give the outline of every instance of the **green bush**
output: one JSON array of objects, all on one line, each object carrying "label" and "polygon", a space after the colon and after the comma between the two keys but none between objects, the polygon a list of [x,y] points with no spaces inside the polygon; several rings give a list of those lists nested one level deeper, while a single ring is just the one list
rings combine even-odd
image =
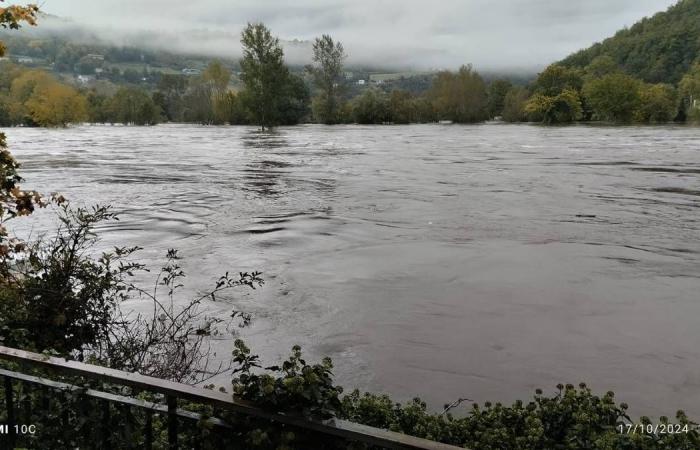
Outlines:
[{"label": "green bush", "polygon": [[[258,357],[252,354],[242,341],[237,341],[233,355],[242,375],[233,379],[234,395],[254,402],[273,411],[297,412],[311,418],[337,417],[358,423],[468,448],[488,450],[612,449],[659,450],[688,450],[700,448],[700,437],[695,424],[680,410],[676,415],[675,423],[688,426],[688,432],[677,434],[628,434],[625,425],[632,423],[625,403],[617,403],[611,391],[599,397],[586,385],[558,385],[554,394],[548,397],[539,389],[528,403],[517,401],[511,406],[487,403],[482,406],[474,404],[470,410],[461,416],[455,416],[450,411],[454,405],[446,405],[444,412],[439,414],[429,411],[426,404],[418,398],[402,405],[385,396],[355,391],[341,397],[342,388],[333,384],[330,359],[325,359],[321,365],[309,365],[304,361],[299,347],[294,347],[291,357],[281,366],[270,367],[261,372]],[[264,435],[266,448],[274,448],[274,428],[249,422],[255,436]],[[310,443],[307,439],[303,445],[287,436],[284,445],[299,449]],[[665,424],[673,422],[662,416],[657,423]],[[650,419],[643,417],[639,423],[648,424]],[[251,369],[259,370],[253,375]]]}]

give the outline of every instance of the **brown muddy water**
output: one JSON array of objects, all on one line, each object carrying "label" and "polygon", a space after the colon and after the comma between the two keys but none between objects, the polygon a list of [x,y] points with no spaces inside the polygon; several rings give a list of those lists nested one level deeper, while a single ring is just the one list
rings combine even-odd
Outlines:
[{"label": "brown muddy water", "polygon": [[[161,126],[150,128],[88,126],[64,130],[6,129],[12,151],[24,165],[25,187],[61,192],[78,204],[113,204],[123,220],[99,228],[104,245],[141,245],[143,260],[156,267],[169,246],[181,250],[191,290],[203,289],[226,270],[262,270],[267,283],[262,290],[206,305],[210,313],[227,317],[234,304],[254,314],[253,324],[239,333],[271,364],[298,342],[313,358],[333,357],[338,381],[347,386],[389,393],[403,400],[420,394],[436,409],[457,398],[509,401],[529,397],[538,386],[552,392],[557,383],[586,381],[601,393],[611,389],[638,414],[673,415],[679,407],[700,418],[700,130],[682,127],[571,127],[565,128],[489,124],[477,126],[300,126],[265,135],[244,127]],[[231,336],[216,339],[216,359],[230,355]],[[44,211],[33,222],[34,235],[45,228],[49,215]],[[138,309],[144,306],[137,299],[127,306]]]}]

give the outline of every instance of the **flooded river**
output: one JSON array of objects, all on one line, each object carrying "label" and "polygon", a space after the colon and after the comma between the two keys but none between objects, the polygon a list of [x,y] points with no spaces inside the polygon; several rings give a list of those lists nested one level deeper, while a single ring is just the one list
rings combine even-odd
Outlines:
[{"label": "flooded river", "polygon": [[[338,381],[347,386],[389,393],[403,400],[419,394],[435,408],[463,396],[479,401],[527,399],[538,386],[551,393],[557,383],[586,381],[598,391],[614,390],[638,414],[673,415],[679,407],[700,418],[700,129],[680,127],[572,127],[563,128],[490,124],[475,126],[301,126],[264,134],[242,127],[163,126],[144,128],[88,126],[64,130],[6,129],[12,151],[24,165],[25,186],[45,191],[59,191],[78,204],[114,204],[122,220],[100,228],[104,244],[141,245],[141,259],[156,267],[169,246],[179,249],[187,272],[189,289],[204,289],[226,270],[261,270],[267,282],[262,290],[206,305],[211,314],[230,315],[232,301],[255,316],[251,327],[239,331],[269,364],[277,361],[297,342],[313,357],[332,356]],[[229,355],[231,339],[216,340],[217,358]]]}]

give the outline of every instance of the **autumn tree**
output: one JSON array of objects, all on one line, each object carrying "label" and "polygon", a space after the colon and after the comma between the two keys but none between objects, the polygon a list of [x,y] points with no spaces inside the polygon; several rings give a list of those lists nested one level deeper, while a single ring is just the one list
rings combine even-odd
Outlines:
[{"label": "autumn tree", "polygon": [[[15,217],[31,214],[37,204],[41,206],[45,203],[37,192],[21,189],[19,184],[22,180],[18,172],[19,164],[12,155],[7,148],[5,133],[0,133],[0,258],[4,259],[10,257],[14,253],[21,250],[23,244],[13,239],[9,239],[5,225],[7,221]],[[18,29],[23,22],[34,26],[38,9],[34,4],[24,7],[18,6],[0,7],[0,28]],[[0,57],[4,56],[7,50],[0,40]]]},{"label": "autumn tree", "polygon": [[[37,6],[33,4],[25,6],[12,5],[4,7],[0,6],[0,28],[15,30],[19,29],[22,23],[26,23],[33,26],[36,25],[36,17],[39,10]],[[6,52],[6,48],[0,40],[0,57],[4,56]],[[4,2],[4,0],[0,0],[0,2]]]},{"label": "autumn tree", "polygon": [[347,56],[341,43],[335,41],[328,35],[324,35],[320,38],[316,38],[313,45],[313,65],[306,67],[313,76],[319,93],[313,103],[313,114],[316,121],[327,124],[336,124],[339,120],[339,114],[341,107],[340,87],[341,87],[343,64]]},{"label": "autumn tree", "polygon": [[210,124],[223,124],[227,122],[226,104],[229,100],[228,89],[231,73],[220,61],[216,60],[209,64],[200,77],[192,78],[184,98],[184,117],[186,121],[209,125]]},{"label": "autumn tree", "polygon": [[227,123],[229,114],[229,109],[231,97],[228,95],[229,91],[229,85],[231,77],[231,71],[227,68],[219,61],[216,60],[210,63],[202,75],[203,82],[209,85],[211,90],[212,118],[214,124],[223,124]]},{"label": "autumn tree", "polygon": [[73,88],[55,81],[39,85],[35,89],[30,99],[26,102],[26,106],[33,121],[41,126],[48,127],[64,127],[72,123],[80,123],[88,120],[88,107],[86,98]]},{"label": "autumn tree", "polygon": [[248,124],[248,119],[246,111],[242,103],[241,96],[232,91],[228,91],[224,96],[215,103],[214,108],[215,106],[214,116],[223,123],[227,123],[231,125],[243,125]]}]

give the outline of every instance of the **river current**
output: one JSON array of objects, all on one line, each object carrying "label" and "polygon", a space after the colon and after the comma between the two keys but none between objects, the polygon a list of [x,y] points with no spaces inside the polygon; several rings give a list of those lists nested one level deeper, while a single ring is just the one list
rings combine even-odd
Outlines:
[{"label": "river current", "polygon": [[[678,408],[700,417],[700,130],[686,127],[545,127],[525,125],[488,124],[473,126],[300,126],[263,134],[251,128],[168,125],[146,128],[86,126],[62,130],[6,129],[12,153],[23,163],[24,186],[46,192],[58,191],[77,204],[112,204],[122,219],[99,227],[102,245],[140,245],[140,258],[156,269],[168,248],[179,248],[190,292],[208,287],[225,271],[261,270],[267,284],[256,292],[239,291],[234,296],[204,305],[210,314],[228,317],[234,305],[253,314],[252,326],[237,331],[266,362],[275,363],[299,343],[311,359],[332,356],[337,380],[345,386],[389,393],[402,401],[420,395],[435,409],[458,398],[512,402],[529,398],[537,387],[554,393],[556,384],[586,382],[599,392],[612,390],[632,407],[632,414],[673,415]],[[228,358],[232,337],[223,335],[214,342],[215,358]],[[44,230],[51,213],[42,211],[32,223],[34,235]],[[139,310],[140,300],[126,306]]]}]

